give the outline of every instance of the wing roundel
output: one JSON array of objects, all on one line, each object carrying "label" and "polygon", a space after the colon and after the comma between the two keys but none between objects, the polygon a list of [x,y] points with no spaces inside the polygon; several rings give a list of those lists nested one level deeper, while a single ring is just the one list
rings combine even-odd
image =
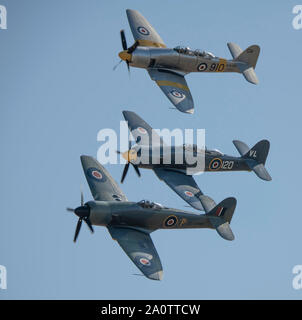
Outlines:
[{"label": "wing roundel", "polygon": [[151,25],[142,15],[142,14],[135,10],[127,9],[126,11],[130,27],[135,41],[138,41],[139,45],[139,46],[158,47],[166,47],[166,46],[161,38],[154,28]]},{"label": "wing roundel", "polygon": [[81,158],[82,165],[86,179],[87,181],[94,199],[94,200],[99,201],[127,201],[126,197],[122,191],[108,172],[98,161],[91,157],[82,155]]}]

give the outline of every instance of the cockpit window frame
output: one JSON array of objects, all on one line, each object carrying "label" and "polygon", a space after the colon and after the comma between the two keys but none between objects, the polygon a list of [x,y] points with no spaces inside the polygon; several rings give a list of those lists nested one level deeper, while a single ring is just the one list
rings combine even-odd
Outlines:
[{"label": "cockpit window frame", "polygon": [[215,59],[216,57],[215,55],[210,52],[204,51],[203,51],[199,49],[192,50],[191,48],[182,46],[177,46],[172,49],[181,54],[184,54],[192,56],[199,56],[208,59]]},{"label": "cockpit window frame", "polygon": [[139,205],[139,206],[145,209],[160,209],[164,208],[161,204],[157,203],[147,200],[143,200],[145,199],[142,200],[136,203]]}]

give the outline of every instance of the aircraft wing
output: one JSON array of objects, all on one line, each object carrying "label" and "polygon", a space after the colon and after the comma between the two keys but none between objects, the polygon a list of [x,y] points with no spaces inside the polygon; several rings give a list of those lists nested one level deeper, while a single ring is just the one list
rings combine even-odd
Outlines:
[{"label": "aircraft wing", "polygon": [[187,175],[183,172],[179,171],[164,169],[159,169],[155,168],[154,171],[160,180],[162,180],[174,191],[184,200],[194,208],[198,210],[205,211],[200,199],[207,196],[201,197],[203,194],[199,188],[194,179],[191,175]]},{"label": "aircraft wing", "polygon": [[108,226],[108,229],[113,239],[117,241],[121,247],[128,256],[145,276],[153,280],[162,280],[163,272],[161,262],[155,247],[149,234],[148,231],[144,232],[133,228],[122,227]]},{"label": "aircraft wing", "polygon": [[153,130],[151,126],[147,123],[135,113],[130,111],[123,111],[123,114],[125,119],[128,123],[128,127],[135,140],[138,145],[143,145],[156,146],[165,145],[161,137]]},{"label": "aircraft wing", "polygon": [[82,166],[89,186],[94,199],[94,200],[99,201],[128,201],[126,197],[108,172],[98,161],[91,157],[82,155],[81,158]]},{"label": "aircraft wing", "polygon": [[152,80],[154,80],[160,88],[176,108],[181,112],[193,114],[194,112],[194,102],[186,81],[183,75],[167,69],[163,69],[149,68],[148,72]]},{"label": "aircraft wing", "polygon": [[127,9],[126,11],[130,27],[135,41],[138,41],[139,45],[139,46],[158,47],[166,47],[166,46],[163,41],[159,35],[151,25],[139,12],[135,10]]}]

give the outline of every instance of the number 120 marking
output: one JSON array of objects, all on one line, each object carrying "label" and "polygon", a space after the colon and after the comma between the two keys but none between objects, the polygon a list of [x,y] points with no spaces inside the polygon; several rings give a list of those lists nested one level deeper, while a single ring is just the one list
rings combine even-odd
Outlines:
[{"label": "number 120 marking", "polygon": [[222,168],[223,169],[227,170],[231,170],[233,168],[234,162],[235,161],[223,161]]}]

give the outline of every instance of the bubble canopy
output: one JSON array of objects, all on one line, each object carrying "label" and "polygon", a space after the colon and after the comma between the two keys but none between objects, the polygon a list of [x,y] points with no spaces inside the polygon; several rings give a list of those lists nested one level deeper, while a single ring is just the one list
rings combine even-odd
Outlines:
[{"label": "bubble canopy", "polygon": [[189,47],[181,46],[176,46],[176,47],[172,49],[179,53],[194,56],[199,56],[210,59],[215,58],[215,55],[210,52],[205,51],[198,49],[194,49],[194,50]]}]

